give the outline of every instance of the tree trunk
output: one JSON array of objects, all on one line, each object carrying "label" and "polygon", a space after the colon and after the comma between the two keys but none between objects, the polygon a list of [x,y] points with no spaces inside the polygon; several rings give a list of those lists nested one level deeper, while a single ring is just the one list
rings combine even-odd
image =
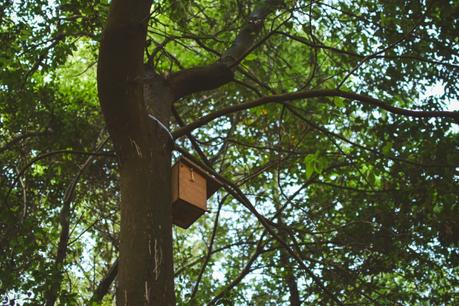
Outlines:
[{"label": "tree trunk", "polygon": [[[151,1],[137,0],[114,0],[111,4],[110,13],[101,44],[98,65],[98,86],[100,102],[105,120],[119,160],[121,203],[120,251],[116,300],[118,305],[175,305],[172,247],[172,217],[170,201],[170,170],[172,141],[167,130],[170,109],[171,95],[166,83],[160,76],[148,82],[154,85],[143,88],[147,77],[143,63],[143,53]],[[157,120],[149,118],[147,108],[153,113]]]},{"label": "tree trunk", "polygon": [[172,247],[172,217],[170,201],[170,165],[171,153],[170,140],[165,138],[162,130],[158,130],[152,133],[150,148],[145,150],[139,149],[139,155],[135,154],[121,165],[120,171],[121,195],[122,199],[121,204],[120,262],[118,273],[117,305],[175,305],[174,299]]}]

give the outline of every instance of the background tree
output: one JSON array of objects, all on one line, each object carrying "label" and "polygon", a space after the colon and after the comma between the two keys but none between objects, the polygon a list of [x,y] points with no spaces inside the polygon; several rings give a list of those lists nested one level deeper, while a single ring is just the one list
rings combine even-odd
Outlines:
[{"label": "background tree", "polygon": [[[0,180],[0,291],[6,303],[48,304],[110,304],[117,290],[117,304],[241,304],[457,304],[458,262],[458,163],[457,102],[459,7],[457,1],[235,1],[78,1],[15,1],[0,3],[1,52],[0,91]],[[224,184],[210,202],[210,211],[187,231],[171,227],[169,172],[171,156],[187,155]],[[159,122],[170,129],[174,142]]]}]

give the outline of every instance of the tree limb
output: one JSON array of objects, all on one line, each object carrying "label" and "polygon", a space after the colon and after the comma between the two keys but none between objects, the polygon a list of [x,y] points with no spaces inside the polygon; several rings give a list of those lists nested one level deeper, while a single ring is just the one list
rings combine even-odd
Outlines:
[{"label": "tree limb", "polygon": [[107,294],[110,287],[115,278],[116,278],[118,271],[119,258],[117,258],[108,271],[104,278],[100,281],[98,286],[91,299],[91,302],[94,302],[98,304],[102,301],[103,297]]},{"label": "tree limb", "polygon": [[49,130],[44,130],[46,131],[31,132],[25,133],[17,136],[12,139],[4,144],[4,145],[0,147],[0,154],[9,149],[16,144],[28,138],[41,136],[44,135],[50,134],[52,132]]},{"label": "tree limb", "polygon": [[54,155],[61,154],[72,154],[90,156],[97,156],[116,157],[115,153],[109,152],[89,152],[73,150],[68,150],[64,149],[62,150],[58,150],[44,153],[34,158],[23,167],[21,169],[13,181],[12,185],[11,185],[9,190],[6,195],[5,199],[5,203],[7,203],[8,198],[14,187],[19,181],[19,180],[24,174],[32,165],[38,161],[49,157]]},{"label": "tree limb", "polygon": [[178,138],[208,123],[213,120],[225,115],[272,103],[277,103],[286,104],[289,102],[300,99],[326,97],[340,97],[360,102],[367,105],[378,107],[395,114],[420,118],[433,118],[437,117],[442,118],[449,118],[453,119],[457,122],[459,122],[459,112],[449,111],[428,111],[410,110],[393,106],[386,103],[378,99],[365,95],[333,89],[323,89],[319,90],[303,91],[278,95],[268,96],[251,101],[226,107],[209,114],[182,128],[175,130],[172,134],[174,138]]},{"label": "tree limb", "polygon": [[271,13],[280,5],[282,1],[276,0],[266,0],[251,13],[245,26],[239,32],[230,48],[225,52],[217,62],[201,67],[193,68],[180,71],[171,75],[168,80],[176,95],[177,100],[183,97],[196,92],[213,89],[217,88],[233,80],[234,72],[232,68],[246,56],[254,44],[256,39],[261,31],[266,17]]},{"label": "tree limb", "polygon": [[[55,260],[55,272],[50,281],[51,283],[49,290],[45,293],[47,306],[53,306],[58,298],[62,280],[64,265],[68,249],[68,244],[70,236],[69,234],[71,211],[71,202],[73,201],[77,184],[82,174],[94,160],[96,156],[91,154],[87,159],[80,167],[80,169],[68,187],[65,193],[63,204],[60,214],[60,223],[61,229],[57,252]],[[106,137],[101,144],[98,145],[95,151],[100,151],[110,138]]]},{"label": "tree limb", "polygon": [[182,70],[179,72],[171,75],[168,80],[177,100],[180,98],[196,92],[214,89],[219,87],[231,81],[234,76],[233,72],[221,62],[217,62],[206,66]]}]

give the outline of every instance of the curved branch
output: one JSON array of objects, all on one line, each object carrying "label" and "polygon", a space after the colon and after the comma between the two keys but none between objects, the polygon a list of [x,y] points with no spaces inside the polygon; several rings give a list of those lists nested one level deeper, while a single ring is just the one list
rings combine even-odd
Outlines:
[{"label": "curved branch", "polygon": [[13,181],[13,182],[6,196],[5,201],[6,202],[9,197],[10,194],[15,185],[19,182],[19,180],[24,174],[32,165],[38,161],[49,157],[54,155],[61,154],[72,154],[88,156],[97,156],[116,157],[116,155],[110,152],[104,152],[100,153],[96,152],[89,152],[73,150],[67,150],[63,149],[65,150],[58,150],[45,153],[38,156],[34,158],[22,168]]},{"label": "curved branch", "polygon": [[[276,31],[275,34],[281,35],[315,49],[329,50],[336,53],[353,57],[360,58],[365,58],[366,56],[362,54],[356,53],[352,51],[341,49],[321,43],[317,43],[309,41],[304,37],[303,37],[280,31]],[[409,60],[432,64],[446,67],[452,69],[458,69],[459,65],[455,64],[432,59],[424,58],[413,54],[393,55],[383,55],[379,54],[381,55],[376,55],[372,58],[380,59],[397,60]]]},{"label": "curved branch", "polygon": [[289,102],[296,100],[309,98],[330,97],[340,97],[360,102],[363,104],[374,106],[395,114],[420,118],[432,118],[436,117],[443,118],[449,118],[453,119],[457,122],[459,122],[459,112],[445,111],[430,111],[410,110],[393,106],[386,103],[378,99],[365,95],[333,89],[325,89],[321,90],[303,91],[279,95],[268,96],[248,102],[230,106],[211,113],[182,128],[175,130],[172,134],[174,138],[178,138],[208,123],[213,120],[225,115],[272,103],[277,103],[286,104]]},{"label": "curved branch", "polygon": [[250,15],[246,23],[241,29],[230,47],[221,57],[218,61],[209,65],[180,71],[171,75],[168,80],[171,86],[174,90],[176,99],[180,98],[199,91],[214,89],[227,83],[233,80],[234,74],[233,68],[246,56],[249,54],[257,38],[263,27],[264,22],[268,15],[272,13],[282,2],[278,0],[266,0],[255,9]]},{"label": "curved branch", "polygon": [[28,138],[41,136],[44,135],[51,133],[51,131],[39,131],[37,132],[30,132],[19,135],[7,142],[1,147],[0,148],[0,154],[9,149],[13,146],[22,141]]},{"label": "curved branch", "polygon": [[147,28],[152,1],[144,0],[131,1],[125,0],[115,0],[111,1],[109,14],[100,43],[97,70],[97,82],[98,94],[103,115],[110,135],[119,157],[123,159],[133,153],[131,139],[140,138],[141,133],[148,124],[148,119],[143,95],[144,85],[141,78],[145,75],[144,64],[144,50]]}]

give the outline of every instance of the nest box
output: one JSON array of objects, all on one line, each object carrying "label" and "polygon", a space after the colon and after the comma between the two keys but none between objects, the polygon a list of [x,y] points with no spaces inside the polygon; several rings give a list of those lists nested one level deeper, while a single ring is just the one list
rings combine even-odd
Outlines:
[{"label": "nest box", "polygon": [[185,157],[180,157],[172,168],[171,178],[172,198],[172,211],[174,224],[186,229],[200,217],[203,213],[207,211],[207,199],[215,193],[220,186],[216,179],[196,164]]}]

